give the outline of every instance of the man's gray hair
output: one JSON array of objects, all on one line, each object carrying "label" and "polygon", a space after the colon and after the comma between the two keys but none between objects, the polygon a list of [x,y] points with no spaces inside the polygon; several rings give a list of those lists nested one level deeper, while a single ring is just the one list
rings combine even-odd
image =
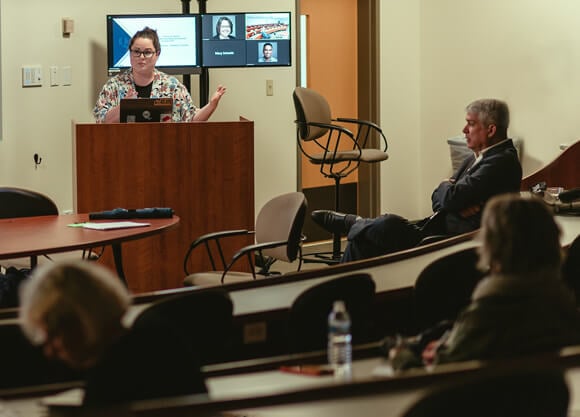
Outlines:
[{"label": "man's gray hair", "polygon": [[510,118],[508,105],[503,101],[496,99],[479,99],[469,104],[466,108],[466,112],[477,114],[480,121],[486,126],[493,124],[496,126],[497,134],[507,138],[507,130],[509,126]]}]

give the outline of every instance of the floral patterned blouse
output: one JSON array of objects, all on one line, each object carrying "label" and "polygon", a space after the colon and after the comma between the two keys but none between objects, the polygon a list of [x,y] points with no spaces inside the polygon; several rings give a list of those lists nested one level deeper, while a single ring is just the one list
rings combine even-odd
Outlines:
[{"label": "floral patterned blouse", "polygon": [[[150,98],[161,98],[168,97],[173,98],[173,111],[172,120],[175,122],[185,121],[184,122],[192,121],[197,109],[193,103],[190,94],[182,83],[174,77],[164,73],[155,69]],[[93,111],[96,122],[100,123],[104,122],[106,113],[112,108],[120,105],[120,100],[126,96],[128,92],[136,90],[131,68],[109,79],[100,92],[98,99]]]}]

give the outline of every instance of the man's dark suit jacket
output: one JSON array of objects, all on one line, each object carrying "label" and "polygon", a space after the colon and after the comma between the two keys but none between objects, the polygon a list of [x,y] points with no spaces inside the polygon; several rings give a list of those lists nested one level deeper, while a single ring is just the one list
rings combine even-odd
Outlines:
[{"label": "man's dark suit jacket", "polygon": [[[432,207],[434,212],[442,211],[446,214],[445,219],[445,233],[450,234],[459,234],[475,230],[480,227],[481,215],[484,205],[492,196],[504,193],[519,191],[522,177],[522,170],[516,150],[510,138],[489,148],[483,152],[482,159],[472,167],[475,160],[475,155],[466,158],[453,176],[454,182],[442,182],[434,191],[432,195]],[[482,207],[479,212],[465,219],[460,215],[460,211],[476,205]]]},{"label": "man's dark suit jacket", "polygon": [[[522,169],[513,142],[508,139],[493,146],[484,151],[481,160],[475,164],[475,155],[467,157],[450,181],[443,181],[432,193],[432,208],[436,215],[415,223],[395,214],[386,214],[373,219],[363,219],[356,222],[348,233],[348,243],[341,262],[346,262],[368,258],[410,248],[419,243],[424,236],[441,234],[454,235],[474,231],[480,227],[481,213],[487,200],[495,195],[510,192],[518,192],[520,188]],[[461,215],[461,211],[474,206],[479,206],[480,210],[475,214],[466,218]]]}]

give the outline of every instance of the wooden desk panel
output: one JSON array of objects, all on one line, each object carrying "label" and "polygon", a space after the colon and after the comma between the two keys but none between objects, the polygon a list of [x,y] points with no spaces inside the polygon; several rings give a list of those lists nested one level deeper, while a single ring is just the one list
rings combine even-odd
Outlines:
[{"label": "wooden desk panel", "polygon": [[[80,124],[75,126],[76,180],[75,192],[77,212],[91,212],[118,208],[172,207],[181,219],[179,227],[163,235],[140,242],[132,242],[123,246],[124,263],[129,287],[135,293],[171,288],[181,287],[183,276],[182,266],[183,258],[191,241],[201,234],[224,229],[254,229],[254,202],[253,121],[235,122],[109,124]],[[209,263],[200,251],[193,263],[201,269],[210,269]],[[227,252],[250,242],[246,237],[230,244]],[[112,263],[112,254],[106,254],[103,261]]]},{"label": "wooden desk panel", "polygon": [[580,139],[568,147],[552,161],[540,169],[522,179],[521,188],[522,191],[529,191],[532,186],[544,180],[548,187],[563,187],[567,189],[575,188],[580,186]]}]

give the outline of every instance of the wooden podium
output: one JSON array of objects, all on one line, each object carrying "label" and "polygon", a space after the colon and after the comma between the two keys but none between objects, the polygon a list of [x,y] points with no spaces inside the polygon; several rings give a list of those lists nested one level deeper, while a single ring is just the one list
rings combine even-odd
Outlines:
[{"label": "wooden podium", "polygon": [[[75,210],[80,213],[125,208],[172,207],[181,220],[179,226],[161,235],[123,244],[123,264],[130,291],[134,293],[181,287],[183,276],[183,259],[191,241],[202,234],[227,229],[254,229],[254,173],[253,122],[244,119],[236,122],[161,123],[115,124],[76,124],[74,142],[76,181],[74,189],[76,204]],[[201,250],[193,260],[196,270],[211,269]],[[113,268],[112,254],[108,248],[102,261]],[[229,251],[252,241],[245,238],[232,243]]]}]

